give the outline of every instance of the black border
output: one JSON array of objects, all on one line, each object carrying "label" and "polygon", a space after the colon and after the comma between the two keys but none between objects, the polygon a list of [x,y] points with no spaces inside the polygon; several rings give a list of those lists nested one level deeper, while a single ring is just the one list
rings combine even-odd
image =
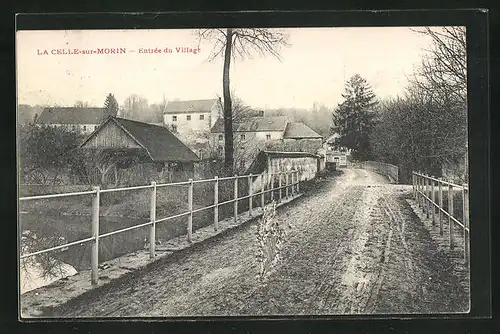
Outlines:
[{"label": "black border", "polygon": [[[491,292],[489,202],[490,197],[489,148],[489,101],[488,90],[489,84],[488,37],[488,13],[484,10],[470,10],[413,10],[391,11],[295,11],[276,12],[272,11],[258,12],[252,11],[236,13],[212,12],[121,13],[96,13],[20,14],[16,16],[17,30],[106,29],[149,29],[172,28],[217,27],[223,26],[244,27],[260,26],[273,27],[395,26],[454,25],[463,25],[467,26],[468,46],[469,145],[470,161],[471,226],[471,232],[471,315],[453,315],[446,318],[458,319],[448,330],[465,329],[463,319],[488,316],[491,312],[490,299]],[[245,323],[251,327],[258,326],[264,322],[269,329],[280,327],[285,330],[308,330],[327,321],[337,330],[345,329],[346,320],[359,319],[359,317],[333,317],[332,318],[316,317],[316,321],[309,322],[310,318],[301,317],[294,321],[284,320],[256,320]],[[363,332],[369,330],[369,323],[380,329],[392,329],[382,324],[387,320],[387,316],[374,316],[358,324]],[[209,323],[215,333],[221,330],[224,323],[231,328],[232,324],[248,318],[228,318]],[[400,320],[391,320],[392,324],[408,329],[408,318],[430,318],[427,316],[396,316]],[[208,324],[207,320],[200,320],[196,322],[172,322],[188,332],[190,327]],[[113,324],[107,322],[99,324],[116,329],[119,325],[121,331],[127,327],[127,323]],[[134,332],[147,325],[141,322],[134,322]],[[71,327],[72,319],[65,320],[61,325]],[[45,324],[38,323],[28,325],[33,329]],[[85,324],[78,320],[78,326],[83,329]]]}]

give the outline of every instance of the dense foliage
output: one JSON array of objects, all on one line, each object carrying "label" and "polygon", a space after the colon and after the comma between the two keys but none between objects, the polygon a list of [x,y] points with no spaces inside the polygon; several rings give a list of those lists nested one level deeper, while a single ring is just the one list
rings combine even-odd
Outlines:
[{"label": "dense foliage", "polygon": [[83,134],[61,127],[55,128],[47,126],[21,125],[19,131],[19,154],[18,158],[20,170],[21,183],[42,184],[58,184],[62,182],[68,171],[74,176],[78,177],[83,172],[82,167],[82,158],[77,149],[83,138]]}]

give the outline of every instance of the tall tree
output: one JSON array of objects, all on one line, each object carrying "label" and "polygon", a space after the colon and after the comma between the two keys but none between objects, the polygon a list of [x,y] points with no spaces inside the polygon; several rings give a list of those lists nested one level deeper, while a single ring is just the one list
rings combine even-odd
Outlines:
[{"label": "tall tree", "polygon": [[377,103],[372,88],[366,80],[357,73],[346,82],[345,91],[342,95],[345,101],[341,102],[333,113],[333,125],[330,133],[337,133],[340,135],[339,142],[339,146],[347,147],[353,151],[353,157],[363,160],[370,158],[371,152],[369,137],[375,124],[375,108]]},{"label": "tall tree", "polygon": [[466,28],[462,26],[452,26],[448,27],[427,27],[419,29],[412,29],[417,33],[422,34],[429,37],[432,41],[431,48],[424,50],[428,53],[423,59],[421,65],[416,71],[414,75],[411,79],[411,84],[416,88],[424,92],[428,97],[442,106],[443,115],[436,115],[439,117],[438,121],[442,121],[444,115],[450,116],[446,123],[454,124],[461,128],[463,134],[451,150],[454,152],[461,146],[463,160],[465,168],[464,173],[466,181],[468,177],[468,159],[467,126],[466,118],[467,116],[467,64],[466,49],[467,45],[466,36]]},{"label": "tall tree", "polygon": [[231,60],[237,56],[242,58],[251,57],[255,53],[262,55],[270,54],[280,60],[280,47],[288,45],[287,36],[278,30],[257,28],[237,29],[228,28],[226,29],[206,29],[197,31],[200,42],[203,40],[210,40],[215,42],[210,59],[212,60],[221,55],[224,57],[223,70],[223,108],[225,148],[225,155],[224,164],[228,174],[232,174],[234,167],[233,131],[232,126],[233,121],[232,110],[232,104],[230,88],[230,70]]},{"label": "tall tree", "polygon": [[119,105],[115,97],[112,93],[109,93],[106,97],[104,104],[104,108],[106,108],[110,113],[111,114],[115,116],[117,115],[119,109]]}]

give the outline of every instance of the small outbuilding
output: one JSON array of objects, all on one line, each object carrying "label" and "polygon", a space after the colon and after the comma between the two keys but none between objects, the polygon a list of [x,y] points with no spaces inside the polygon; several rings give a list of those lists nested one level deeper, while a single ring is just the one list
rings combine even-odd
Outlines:
[{"label": "small outbuilding", "polygon": [[[159,182],[174,182],[180,180],[185,180],[193,176],[195,162],[199,161],[198,156],[171,132],[167,127],[110,116],[91,134],[83,142],[80,147],[91,153],[90,155],[101,174],[101,184],[112,182],[115,186],[119,184],[131,185],[154,181]],[[114,178],[106,177],[110,170],[114,170]]]}]

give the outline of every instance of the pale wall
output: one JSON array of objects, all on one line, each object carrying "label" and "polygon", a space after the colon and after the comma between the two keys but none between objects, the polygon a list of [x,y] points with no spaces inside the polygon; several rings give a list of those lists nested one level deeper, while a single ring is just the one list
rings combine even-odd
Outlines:
[{"label": "pale wall", "polygon": [[[290,172],[293,170],[299,170],[299,181],[301,182],[314,179],[317,175],[319,171],[318,168],[318,158],[310,157],[281,157],[273,156],[268,159],[268,163],[266,169],[262,174],[263,175],[256,178],[253,184],[253,191],[260,191],[262,179],[263,177],[266,184],[266,190],[271,181],[270,173],[285,172]],[[324,161],[321,157],[319,167],[324,169]],[[282,185],[285,185],[285,176],[282,176]],[[289,174],[289,183],[293,182]],[[294,181],[296,182],[296,175],[294,175]]]},{"label": "pale wall", "polygon": [[47,124],[47,126],[55,127],[59,128],[62,127],[71,130],[73,129],[73,126],[75,126],[75,130],[77,130],[85,134],[89,134],[93,132],[100,124],[80,124],[76,125],[68,124]]},{"label": "pale wall", "polygon": [[[182,113],[168,113],[163,115],[164,125],[177,125],[177,133],[185,133],[191,131],[205,131],[209,132],[211,128],[215,123],[218,117],[218,111],[215,104],[214,106],[210,111],[204,112]],[[173,116],[177,116],[177,121],[173,121]],[[191,116],[191,120],[187,120],[187,116]],[[200,119],[200,115],[203,115],[203,120]]]}]

